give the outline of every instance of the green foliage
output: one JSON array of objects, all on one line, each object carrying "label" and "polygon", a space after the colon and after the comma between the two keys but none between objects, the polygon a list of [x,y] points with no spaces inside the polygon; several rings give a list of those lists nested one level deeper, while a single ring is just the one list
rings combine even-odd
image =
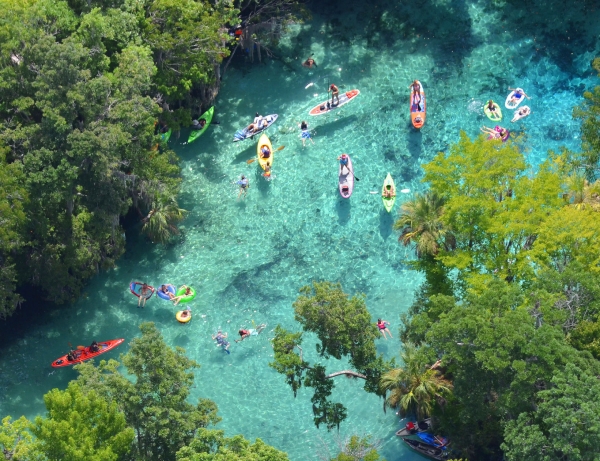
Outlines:
[{"label": "green foliage", "polygon": [[143,220],[144,224],[142,230],[150,237],[152,241],[163,243],[167,242],[174,234],[178,234],[179,232],[175,224],[184,218],[186,211],[179,208],[174,197],[163,198],[162,196],[158,201],[154,203],[150,212],[147,217]]},{"label": "green foliage", "polygon": [[402,231],[399,240],[406,246],[415,242],[415,250],[418,257],[434,256],[438,253],[441,245],[445,243],[452,243],[452,236],[447,234],[447,229],[441,219],[443,213],[444,201],[443,197],[429,191],[422,195],[417,193],[412,201],[404,202],[401,207],[401,213],[399,218],[394,224],[394,229]]},{"label": "green foliage", "polygon": [[380,387],[382,391],[391,393],[386,399],[386,405],[394,409],[400,409],[401,415],[414,414],[420,419],[430,416],[435,403],[444,400],[451,392],[452,386],[451,382],[441,376],[439,371],[430,367],[423,356],[419,354],[414,345],[405,343],[401,357],[404,367],[393,369],[383,374],[380,380]]},{"label": "green foliage", "polygon": [[377,451],[378,443],[372,443],[370,436],[364,436],[352,435],[351,437],[340,444],[340,453],[329,461],[385,461],[385,459],[380,456]]},{"label": "green foliage", "polygon": [[134,377],[133,382],[118,372],[118,361],[103,362],[96,368],[86,363],[76,366],[80,373],[79,380],[87,387],[91,387],[112,401],[116,402],[124,413],[127,423],[135,430],[136,438],[134,452],[137,460],[150,460],[155,459],[174,460],[178,450],[190,443],[199,430],[219,421],[216,404],[208,399],[200,399],[195,406],[187,402],[194,379],[192,370],[199,367],[196,362],[187,358],[181,348],[172,349],[166,345],[160,333],[153,323],[144,323],[140,326],[142,336],[131,341],[130,351],[121,358],[128,373]]},{"label": "green foliage", "polygon": [[7,416],[2,421],[0,428],[0,449],[5,457],[5,459],[16,461],[27,461],[35,459],[38,455],[32,444],[33,438],[29,430],[31,423],[23,416],[17,420],[11,422],[11,417]]},{"label": "green foliage", "polygon": [[278,326],[273,341],[274,361],[269,365],[285,376],[295,395],[302,385],[315,388],[312,399],[314,420],[317,427],[324,422],[329,429],[338,426],[346,417],[346,409],[342,404],[329,402],[329,398],[334,387],[333,377],[341,375],[358,377],[365,380],[365,390],[380,395],[378,384],[381,374],[393,367],[393,362],[385,362],[381,356],[377,354],[374,340],[380,336],[366,307],[364,296],[356,296],[349,298],[342,290],[341,285],[328,282],[314,282],[312,286],[306,286],[300,289],[301,294],[294,303],[295,319],[301,324],[304,331],[315,333],[319,341],[316,345],[317,354],[325,359],[334,358],[338,360],[346,357],[353,369],[327,375],[325,367],[320,364],[311,364],[303,359],[302,334],[290,332]]},{"label": "green foliage", "polygon": [[49,414],[46,418],[37,417],[31,429],[36,438],[34,445],[37,451],[44,454],[44,459],[51,461],[78,461],[82,460],[99,461],[116,461],[129,452],[134,438],[134,430],[126,426],[125,417],[119,410],[116,403],[107,401],[93,390],[86,390],[73,380],[65,391],[54,389],[43,397]]},{"label": "green foliage", "polygon": [[584,320],[578,324],[576,328],[571,332],[568,339],[571,345],[579,350],[588,350],[596,359],[600,359],[600,322],[596,321],[592,322],[588,320]]},{"label": "green foliage", "polygon": [[577,161],[577,165],[583,168],[587,179],[593,181],[599,178],[600,160],[600,86],[596,86],[593,90],[584,92],[584,100],[581,105],[575,108],[573,112],[573,118],[581,120],[581,127],[582,153],[576,156]]},{"label": "green foliage", "polygon": [[240,435],[229,438],[224,437],[223,431],[204,429],[200,429],[191,443],[187,446],[180,449],[177,453],[176,461],[289,461],[287,454],[278,450],[273,447],[266,444],[260,439],[256,439],[255,443],[251,443]]},{"label": "green foliage", "polygon": [[563,372],[557,373],[552,380],[552,388],[538,393],[537,398],[538,405],[536,411],[521,413],[516,421],[507,422],[505,432],[505,442],[502,447],[508,461],[526,460],[537,461],[550,461],[562,459],[571,460],[596,460],[598,456],[597,441],[600,437],[600,384],[596,376],[572,364],[568,364]]}]

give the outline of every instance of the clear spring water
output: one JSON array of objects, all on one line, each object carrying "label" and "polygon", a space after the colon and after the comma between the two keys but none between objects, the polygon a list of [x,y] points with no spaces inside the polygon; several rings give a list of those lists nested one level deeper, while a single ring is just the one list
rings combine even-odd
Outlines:
[{"label": "clear spring water", "polygon": [[[482,103],[491,97],[501,105],[505,116],[502,125],[525,137],[524,150],[533,166],[544,159],[548,149],[579,148],[579,125],[571,119],[572,108],[581,101],[582,91],[598,83],[588,64],[599,52],[600,17],[596,3],[531,2],[510,6],[500,2],[440,1],[419,7],[375,1],[360,3],[314,5],[314,17],[285,36],[275,54],[281,59],[229,67],[216,106],[216,125],[192,145],[183,145],[187,132],[170,143],[181,157],[184,181],[179,203],[189,211],[180,242],[166,247],[154,245],[137,235],[139,228],[127,231],[128,250],[116,268],[91,281],[84,296],[72,308],[49,311],[29,319],[26,309],[3,327],[0,362],[0,415],[32,417],[44,411],[42,395],[54,387],[64,388],[76,375],[72,369],[52,370],[48,364],[74,344],[136,335],[141,321],[155,321],[169,344],[185,347],[189,356],[202,364],[191,396],[211,398],[218,403],[226,432],[261,439],[289,453],[293,461],[318,459],[325,443],[335,454],[335,436],[313,426],[309,392],[301,390],[296,400],[280,376],[267,366],[273,352],[268,341],[276,324],[295,329],[292,305],[301,286],[315,280],[341,281],[347,293],[364,292],[372,315],[389,320],[396,338],[399,315],[410,305],[421,279],[402,264],[411,251],[400,246],[391,226],[401,203],[425,187],[420,183],[420,165],[457,140],[460,129],[475,137],[481,125],[494,125],[482,115]],[[337,377],[335,397],[349,408],[339,434],[368,433],[383,442],[381,453],[390,461],[423,459],[404,448],[393,434],[401,424],[391,411],[384,415],[380,400],[361,391],[361,383]],[[172,304],[154,297],[141,310],[127,288],[131,280],[193,285],[199,294],[191,304],[195,317],[188,326],[176,323]],[[256,164],[245,163],[255,155],[256,142],[231,143],[234,132],[250,121],[256,111],[262,114],[279,113],[279,120],[267,131],[275,148],[286,147],[275,155],[272,182],[264,181]],[[327,83],[334,82],[344,91],[359,87],[361,96],[340,110],[320,117],[308,117],[308,110],[326,98]],[[429,114],[421,133],[411,128],[407,111],[408,85],[417,77],[427,92]],[[230,356],[215,348],[211,336],[220,326],[233,337],[239,327],[252,327],[252,322],[269,324],[264,334],[231,346]],[[352,155],[357,181],[351,200],[342,200],[337,193],[337,156],[344,151]],[[504,103],[508,86],[525,88],[533,114],[514,125]],[[389,170],[399,190],[407,187],[412,192],[399,195],[393,214],[384,213],[378,190]],[[316,142],[303,149],[296,123],[307,119]],[[250,177],[251,185],[247,198],[238,201],[235,182],[241,173]],[[388,357],[397,356],[400,342],[380,339],[378,349]],[[309,70],[299,65],[311,52],[319,67]],[[308,335],[305,349],[309,357],[315,353]],[[343,365],[330,364],[331,371],[342,369]]]}]

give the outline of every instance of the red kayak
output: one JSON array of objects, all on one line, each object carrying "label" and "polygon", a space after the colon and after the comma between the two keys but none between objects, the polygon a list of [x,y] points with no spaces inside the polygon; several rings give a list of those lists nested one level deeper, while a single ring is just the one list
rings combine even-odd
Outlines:
[{"label": "red kayak", "polygon": [[52,362],[52,367],[62,367],[72,365],[86,361],[113,349],[122,343],[125,339],[121,338],[120,339],[108,340],[97,344],[98,349],[95,353],[90,350],[90,346],[79,349],[74,351],[75,358],[71,360],[67,359],[69,354],[63,356]]}]

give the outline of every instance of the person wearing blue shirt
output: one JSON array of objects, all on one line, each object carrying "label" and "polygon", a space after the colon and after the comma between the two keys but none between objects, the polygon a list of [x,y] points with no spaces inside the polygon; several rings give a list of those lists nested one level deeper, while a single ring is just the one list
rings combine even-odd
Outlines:
[{"label": "person wearing blue shirt", "polygon": [[249,180],[243,175],[242,175],[240,180],[236,182],[239,185],[240,189],[238,196],[238,200],[242,194],[243,193],[245,198],[247,191],[248,187],[249,189]]}]

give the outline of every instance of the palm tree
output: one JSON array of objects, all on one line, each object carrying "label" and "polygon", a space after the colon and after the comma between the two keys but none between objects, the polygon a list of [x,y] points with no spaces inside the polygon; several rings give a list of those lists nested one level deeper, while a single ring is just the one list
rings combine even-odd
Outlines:
[{"label": "palm tree", "polygon": [[566,202],[578,209],[590,208],[596,211],[600,211],[600,181],[597,181],[591,184],[587,181],[584,174],[579,172],[576,172],[567,178],[565,186],[567,191],[563,196]]},{"label": "palm tree", "polygon": [[179,234],[176,224],[184,218],[186,210],[179,208],[177,203],[174,197],[162,197],[157,201],[152,203],[152,208],[146,217],[142,220],[143,224],[142,231],[146,233],[153,241],[163,243],[167,242],[173,235]]},{"label": "palm tree", "polygon": [[417,352],[416,346],[406,343],[401,356],[405,367],[393,369],[382,375],[379,385],[381,390],[385,393],[390,392],[385,402],[386,406],[394,409],[399,408],[402,415],[409,414],[416,414],[419,419],[429,416],[435,402],[443,401],[444,395],[450,393],[453,387],[452,383],[443,377],[438,370],[423,363]]},{"label": "palm tree", "polygon": [[402,211],[399,218],[394,224],[394,230],[400,230],[401,234],[398,240],[406,246],[412,243],[416,243],[416,253],[418,257],[426,255],[434,255],[438,254],[440,243],[446,238],[447,230],[441,220],[443,213],[444,198],[428,190],[424,195],[416,194],[415,199],[404,203],[401,208]]}]

